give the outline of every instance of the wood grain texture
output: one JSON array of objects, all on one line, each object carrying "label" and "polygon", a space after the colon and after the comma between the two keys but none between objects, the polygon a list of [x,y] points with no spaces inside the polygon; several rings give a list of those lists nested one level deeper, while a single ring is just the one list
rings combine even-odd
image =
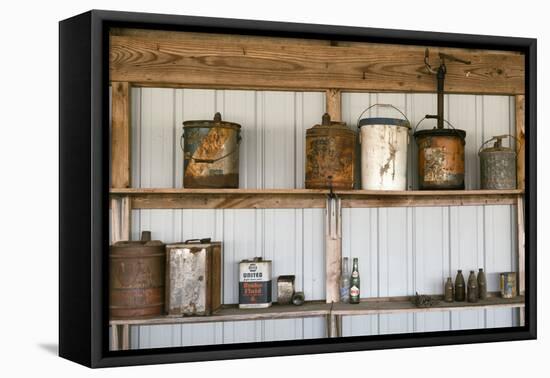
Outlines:
[{"label": "wood grain texture", "polygon": [[119,221],[120,227],[120,231],[119,236],[120,240],[131,240],[131,211],[132,209],[131,204],[131,200],[129,196],[124,196],[121,200],[120,223]]},{"label": "wood grain texture", "polygon": [[326,200],[325,217],[325,265],[326,303],[338,302],[340,299],[340,287],[342,248],[342,218],[341,201],[338,199],[329,199]]},{"label": "wood grain texture", "polygon": [[112,245],[121,239],[120,208],[120,198],[112,198],[110,201],[110,223],[111,237],[110,241]]},{"label": "wood grain texture", "polygon": [[342,117],[341,102],[341,91],[337,89],[328,89],[326,92],[326,111],[330,116],[332,121],[341,121]]},{"label": "wood grain texture", "polygon": [[111,186],[117,188],[130,187],[131,151],[130,135],[131,131],[130,116],[130,84],[127,82],[112,83],[112,121],[111,142],[112,146],[111,153]]},{"label": "wood grain texture", "polygon": [[[522,196],[517,199],[517,241],[518,245],[517,256],[517,263],[518,275],[517,290],[520,295],[525,295],[525,241],[524,208],[524,201]],[[520,326],[525,325],[525,308],[519,310],[519,318]]]},{"label": "wood grain texture", "polygon": [[[173,209],[177,208],[200,209],[209,209],[224,208],[228,209],[293,208],[324,208],[328,190],[304,189],[217,189],[140,189],[111,189],[112,198],[119,196],[127,196],[131,198],[131,207],[135,209]],[[500,190],[442,191],[382,191],[352,190],[335,192],[342,199],[342,208],[410,207],[445,206],[504,205],[515,205],[518,197],[522,194],[522,190]]]},{"label": "wood grain texture", "polygon": [[[131,82],[135,85],[179,87],[300,90],[325,90],[330,88],[357,91],[434,92],[436,87],[435,77],[427,73],[423,63],[425,47],[336,41],[327,41],[296,39],[280,39],[268,37],[234,36],[178,32],[123,32],[119,31],[110,35],[110,81]],[[469,65],[447,61],[446,93],[497,94],[524,94],[524,56],[515,52],[443,48],[430,47],[431,57],[442,51],[473,62]]]},{"label": "wood grain texture", "polygon": [[525,95],[516,95],[515,98],[515,105],[516,127],[516,136],[520,142],[516,147],[517,153],[517,188],[521,189],[525,189],[525,153],[526,149],[525,138]]}]

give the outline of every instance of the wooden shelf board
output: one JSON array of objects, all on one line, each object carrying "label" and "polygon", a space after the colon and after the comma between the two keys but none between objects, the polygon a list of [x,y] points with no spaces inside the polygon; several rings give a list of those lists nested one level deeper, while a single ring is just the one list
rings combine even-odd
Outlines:
[{"label": "wooden shelf board", "polygon": [[134,319],[110,319],[110,325],[121,325],[125,324],[134,325],[152,325],[173,324],[200,323],[230,321],[260,320],[275,319],[286,319],[324,316],[330,314],[331,305],[321,301],[310,301],[301,306],[289,305],[279,305],[275,302],[270,308],[250,309],[239,309],[237,305],[225,305],[211,316],[194,316],[182,317],[164,316],[148,318]]},{"label": "wooden shelf board", "polygon": [[433,312],[480,309],[495,308],[516,308],[525,306],[524,296],[519,296],[511,299],[507,299],[496,296],[493,296],[475,303],[465,302],[445,302],[442,300],[432,307],[420,308],[415,306],[409,299],[404,297],[398,298],[381,298],[378,300],[367,300],[357,304],[349,304],[335,303],[332,310],[332,315],[342,315],[347,316],[398,313],[423,312]]},{"label": "wooden shelf board", "polygon": [[[195,189],[173,188],[114,188],[110,190],[111,197],[131,197],[132,209],[168,209],[179,208],[196,209],[219,208],[235,209],[258,208],[324,208],[326,196],[330,191],[317,189]],[[342,200],[342,207],[353,208],[398,207],[485,205],[511,205],[516,203],[517,199],[524,191],[519,190],[483,190],[395,191],[347,190],[334,191]]]}]

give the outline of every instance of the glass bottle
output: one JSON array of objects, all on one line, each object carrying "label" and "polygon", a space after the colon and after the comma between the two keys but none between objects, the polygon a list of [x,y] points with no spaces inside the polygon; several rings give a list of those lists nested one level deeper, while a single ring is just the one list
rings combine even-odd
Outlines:
[{"label": "glass bottle", "polygon": [[454,298],[454,294],[453,290],[454,290],[452,281],[451,277],[448,277],[446,283],[445,282],[444,294],[444,298],[445,302],[453,302]]},{"label": "glass bottle", "polygon": [[478,288],[478,295],[479,299],[485,300],[487,297],[487,284],[486,277],[485,273],[481,267],[477,276]]},{"label": "glass bottle", "polygon": [[346,256],[343,259],[342,273],[340,279],[340,301],[343,303],[349,303],[350,299],[350,281],[349,264],[349,260]]},{"label": "glass bottle", "polygon": [[358,304],[360,301],[360,279],[358,265],[358,258],[353,258],[353,265],[350,282],[350,303],[354,304]]},{"label": "glass bottle", "polygon": [[464,278],[462,274],[462,270],[457,270],[457,275],[455,279],[455,301],[461,302],[465,301],[465,283]]},{"label": "glass bottle", "polygon": [[467,287],[467,298],[468,302],[477,302],[478,300],[478,295],[477,278],[474,270],[471,270],[469,275]]}]

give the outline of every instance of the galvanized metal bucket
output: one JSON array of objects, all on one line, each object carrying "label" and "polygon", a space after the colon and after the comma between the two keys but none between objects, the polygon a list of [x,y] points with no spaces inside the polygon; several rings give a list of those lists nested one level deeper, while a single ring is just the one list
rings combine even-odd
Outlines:
[{"label": "galvanized metal bucket", "polygon": [[[359,117],[357,124],[360,131],[359,140],[361,147],[361,172],[362,188],[366,190],[407,190],[407,155],[409,139],[409,132],[411,128],[410,122],[402,111],[390,104],[374,104],[363,111]],[[379,117],[362,119],[363,114],[375,106],[389,107],[398,111],[405,118],[387,118]]]},{"label": "galvanized metal bucket", "polygon": [[[483,143],[480,148],[478,153],[480,160],[480,173],[481,189],[503,190],[508,189],[516,189],[517,185],[516,173],[517,169],[516,163],[517,159],[517,154],[515,150],[510,147],[502,147],[502,139],[507,137],[514,138],[519,144],[519,140],[510,134],[506,134],[493,137]],[[483,148],[488,142],[495,141],[492,147]]]},{"label": "galvanized metal bucket", "polygon": [[454,128],[448,121],[444,120],[451,128],[436,128],[416,131],[419,125],[426,119],[431,117],[424,117],[415,127],[414,137],[418,146],[418,173],[419,189],[426,189],[440,190],[451,189],[464,189],[465,165],[464,151],[466,131]]},{"label": "galvanized metal bucket", "polygon": [[183,122],[183,134],[180,142],[184,153],[184,187],[189,188],[239,188],[239,145],[241,140],[240,133],[241,126],[236,123],[222,121],[221,113],[217,112],[214,117],[213,121],[207,120],[192,120]]}]

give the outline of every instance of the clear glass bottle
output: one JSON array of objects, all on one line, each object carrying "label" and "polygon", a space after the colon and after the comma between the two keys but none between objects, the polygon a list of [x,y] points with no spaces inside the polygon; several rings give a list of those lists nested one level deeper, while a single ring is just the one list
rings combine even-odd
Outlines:
[{"label": "clear glass bottle", "polygon": [[358,258],[353,258],[353,266],[350,281],[350,303],[357,304],[360,302],[360,279],[358,265]]},{"label": "clear glass bottle", "polygon": [[445,302],[453,302],[454,298],[454,292],[453,283],[451,277],[448,277],[444,287],[444,298]]},{"label": "clear glass bottle", "polygon": [[350,280],[349,263],[349,259],[346,257],[344,257],[343,260],[341,277],[340,278],[340,301],[343,303],[349,303],[350,299]]}]

